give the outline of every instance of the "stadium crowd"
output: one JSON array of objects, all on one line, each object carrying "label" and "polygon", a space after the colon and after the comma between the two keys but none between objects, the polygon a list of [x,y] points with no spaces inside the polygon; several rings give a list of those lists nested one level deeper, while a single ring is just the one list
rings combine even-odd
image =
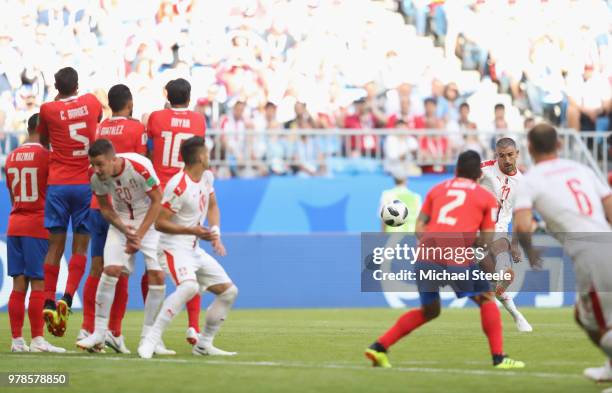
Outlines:
[{"label": "stadium crowd", "polygon": [[[134,116],[146,122],[147,114],[164,106],[163,87],[168,80],[182,76],[192,83],[192,107],[206,116],[208,128],[239,133],[224,140],[223,154],[240,161],[245,129],[262,133],[248,154],[266,164],[255,171],[259,174],[297,172],[310,175],[326,173],[313,138],[291,137],[291,129],[380,128],[439,129],[448,131],[446,136],[422,138],[379,138],[365,134],[351,138],[339,154],[350,157],[371,157],[379,146],[387,160],[409,161],[417,155],[435,162],[469,148],[490,156],[490,142],[481,132],[521,131],[542,118],[559,126],[584,130],[609,130],[611,109],[610,27],[612,0],[400,0],[396,1],[342,0],[164,0],[140,1],[114,0],[0,0],[3,16],[0,31],[0,152],[5,154],[19,143],[19,131],[25,130],[26,120],[43,102],[54,99],[53,74],[61,66],[73,66],[79,71],[81,92],[93,91],[109,113],[104,92],[115,83],[125,82],[134,93]],[[266,131],[287,129],[287,136],[265,138]],[[287,156],[295,157],[299,165],[283,165]]]}]

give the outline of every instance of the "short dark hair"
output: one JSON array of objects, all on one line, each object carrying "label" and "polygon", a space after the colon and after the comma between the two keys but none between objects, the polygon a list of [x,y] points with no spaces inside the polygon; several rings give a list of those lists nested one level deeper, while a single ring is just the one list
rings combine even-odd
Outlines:
[{"label": "short dark hair", "polygon": [[65,95],[73,94],[77,91],[78,87],[78,73],[74,68],[70,67],[66,67],[59,70],[54,74],[55,84],[56,88],[60,94]]},{"label": "short dark hair", "polygon": [[481,173],[481,166],[480,168],[481,159],[480,155],[475,151],[471,150],[467,150],[459,155],[457,162],[457,166],[456,173],[457,177],[467,178],[469,179],[476,180],[480,177]]},{"label": "short dark hair", "polygon": [[499,109],[501,109],[505,110],[505,105],[501,103],[499,103],[495,105],[494,109],[495,111]]},{"label": "short dark hair", "polygon": [[554,153],[557,149],[558,138],[556,129],[552,126],[544,123],[541,123],[532,128],[528,133],[528,140],[532,150],[536,153]]},{"label": "short dark hair", "polygon": [[191,90],[191,86],[189,82],[183,78],[180,78],[169,81],[165,87],[167,94],[167,98],[172,106],[179,105],[183,105],[188,103],[190,99]]},{"label": "short dark hair", "polygon": [[508,137],[506,137],[499,139],[496,143],[496,148],[501,148],[514,147],[516,150],[517,146],[516,143],[513,139]]},{"label": "short dark hair", "polygon": [[432,104],[437,105],[437,100],[433,97],[428,97],[424,99],[424,105],[428,104],[429,103],[434,103]]},{"label": "short dark hair", "polygon": [[132,95],[130,89],[126,85],[122,84],[118,84],[111,87],[108,92],[108,100],[109,106],[113,112],[118,112],[126,108],[128,102],[132,101]]},{"label": "short dark hair", "polygon": [[470,109],[470,105],[466,102],[464,102],[460,104],[459,108],[460,110],[465,107],[468,107],[466,108]]},{"label": "short dark hair", "polygon": [[39,115],[40,114],[36,113],[32,115],[31,115],[27,122],[27,130],[29,135],[35,134],[37,132],[37,128],[39,120]]},{"label": "short dark hair", "polygon": [[277,108],[277,105],[275,103],[268,101],[265,105],[265,109],[272,108]]},{"label": "short dark hair", "polygon": [[90,147],[88,151],[88,155],[93,158],[101,155],[105,155],[110,154],[114,155],[115,151],[113,146],[111,142],[107,139],[102,138],[95,141]]},{"label": "short dark hair", "polygon": [[183,161],[187,165],[191,165],[197,162],[197,154],[199,149],[205,147],[205,139],[199,136],[195,136],[186,140],[182,143],[180,147],[180,151]]}]

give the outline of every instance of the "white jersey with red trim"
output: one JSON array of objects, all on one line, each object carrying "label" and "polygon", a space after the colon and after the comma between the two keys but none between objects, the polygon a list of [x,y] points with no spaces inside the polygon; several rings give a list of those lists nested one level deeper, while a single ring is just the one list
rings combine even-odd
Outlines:
[{"label": "white jersey with red trim", "polygon": [[555,159],[538,163],[528,171],[519,184],[514,211],[535,208],[545,221],[550,232],[555,233],[610,232],[611,228],[606,218],[602,200],[612,195],[610,187],[600,180],[591,169],[577,162],[563,159]]},{"label": "white jersey with red trim", "polygon": [[[196,182],[185,172],[181,170],[169,180],[165,188],[162,203],[163,206],[175,213],[170,220],[177,225],[188,227],[193,227],[203,224],[207,214],[210,196],[214,191],[214,177],[211,171],[205,171],[200,181]],[[160,247],[163,249],[177,249],[186,248],[193,249],[198,245],[197,237],[193,235],[178,235],[162,233],[160,240]]]},{"label": "white jersey with red trim", "polygon": [[135,153],[121,153],[116,156],[123,159],[123,165],[120,173],[104,181],[99,178],[97,174],[92,174],[90,178],[92,191],[97,195],[111,195],[114,208],[118,215],[124,220],[134,220],[139,221],[143,219],[149,209],[150,203],[150,199],[147,193],[159,186],[159,180],[153,168],[151,161],[142,155]]},{"label": "white jersey with red trim", "polygon": [[498,214],[495,229],[496,232],[508,232],[509,225],[512,220],[513,210],[517,194],[517,189],[518,183],[522,180],[523,176],[521,172],[517,170],[514,175],[508,175],[501,171],[497,160],[489,160],[481,163],[481,167],[483,174],[480,184],[494,194],[499,205]]}]

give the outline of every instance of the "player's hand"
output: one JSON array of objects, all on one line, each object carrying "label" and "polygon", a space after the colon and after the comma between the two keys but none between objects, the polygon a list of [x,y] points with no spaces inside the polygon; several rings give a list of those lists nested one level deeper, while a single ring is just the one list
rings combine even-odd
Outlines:
[{"label": "player's hand", "polygon": [[208,241],[213,241],[218,239],[219,238],[218,233],[214,232],[207,228],[201,226],[197,226],[193,228],[193,233],[198,237],[203,240]]},{"label": "player's hand", "polygon": [[133,254],[137,252],[140,248],[140,241],[136,242],[132,241],[128,241],[126,244],[125,251],[128,254]]},{"label": "player's hand", "polygon": [[543,261],[541,257],[541,252],[535,248],[531,248],[527,253],[527,256],[532,269],[537,270],[541,270],[543,266],[542,265]]},{"label": "player's hand", "polygon": [[512,243],[511,246],[511,256],[514,263],[517,263],[521,261],[521,252],[519,244]]},{"label": "player's hand", "polygon": [[212,247],[216,254],[220,256],[226,256],[227,254],[226,250],[220,238],[216,238],[218,239],[212,241]]}]

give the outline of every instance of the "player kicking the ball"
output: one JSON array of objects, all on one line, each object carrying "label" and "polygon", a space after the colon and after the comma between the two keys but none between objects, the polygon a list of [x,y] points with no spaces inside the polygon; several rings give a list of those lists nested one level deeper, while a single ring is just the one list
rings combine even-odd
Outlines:
[{"label": "player kicking the ball", "polygon": [[[216,295],[215,299],[207,310],[204,327],[192,351],[193,355],[233,355],[237,353],[223,351],[213,346],[213,339],[224,321],[238,294],[238,290],[219,263],[199,247],[199,239],[211,241],[213,249],[221,256],[225,255],[225,249],[220,239],[219,223],[220,215],[213,187],[213,174],[208,170],[208,154],[203,137],[193,137],[182,143],[180,151],[185,163],[184,169],[171,178],[165,189],[163,199],[163,207],[155,226],[162,233],[160,241],[160,261],[169,272],[176,286],[176,290],[164,302],[153,327],[137,349],[141,358],[151,358],[155,347],[161,338],[164,331],[189,300],[199,292],[208,291]],[[201,226],[206,216],[210,229]]]},{"label": "player kicking the ball", "polygon": [[[456,239],[461,241],[461,247],[470,247],[475,244],[486,245],[492,238],[495,225],[494,219],[497,212],[497,203],[493,195],[475,182],[481,177],[480,155],[473,151],[467,151],[459,155],[457,163],[456,177],[435,186],[427,195],[416,224],[416,231],[420,244],[427,246],[443,247],[439,244],[458,246]],[[387,351],[391,346],[417,328],[438,316],[441,309],[439,287],[449,284],[453,287],[458,297],[469,296],[480,308],[482,328],[488,339],[494,367],[501,369],[523,368],[525,363],[508,358],[503,351],[503,337],[501,317],[493,293],[489,289],[489,281],[471,279],[460,282],[428,282],[421,280],[417,281],[422,307],[403,314],[393,326],[366,350],[365,354],[376,367],[391,367],[387,357]],[[430,269],[438,271],[443,269],[464,268],[471,278],[476,264],[461,265],[449,260],[420,260],[415,263],[415,269]],[[448,243],[448,233],[456,233]],[[481,235],[476,238],[479,230]]]},{"label": "player kicking the ball", "polygon": [[[115,293],[116,286],[121,274],[132,272],[134,268],[135,254],[138,250],[143,253],[147,271],[153,284],[164,288],[164,275],[157,259],[157,249],[159,234],[152,226],[161,208],[161,193],[158,186],[159,182],[149,160],[141,155],[134,153],[116,154],[110,140],[99,139],[93,143],[88,152],[93,171],[91,178],[91,187],[96,196],[103,216],[111,225],[109,229],[104,249],[104,268],[96,291],[95,326],[93,334],[77,342],[77,346],[87,350],[104,345],[109,322],[109,316]],[[154,320],[164,296],[163,290],[155,294],[149,293],[145,303],[145,321]],[[144,324],[142,336],[146,335],[150,327]],[[112,205],[108,198],[109,194],[112,199]],[[149,302],[155,302],[154,307]]]},{"label": "player kicking the ball", "polygon": [[[510,241],[507,236],[509,225],[511,221],[518,182],[522,179],[522,173],[517,169],[516,164],[519,154],[515,141],[510,138],[500,138],[496,144],[496,160],[485,161],[480,165],[483,173],[480,181],[481,185],[493,193],[498,202],[499,208],[496,222],[494,239],[489,248],[489,253],[481,263],[485,271],[490,272],[502,270],[512,273],[512,262],[516,263],[520,262],[520,248],[516,236]],[[532,328],[524,316],[518,310],[512,298],[506,291],[512,281],[500,281],[496,283],[495,293],[497,298],[514,319],[517,329],[521,332],[531,332]]]},{"label": "player kicking the ball", "polygon": [[595,344],[608,356],[603,367],[584,369],[584,376],[597,382],[612,381],[612,269],[610,262],[612,251],[612,235],[610,227],[612,220],[612,193],[609,186],[605,184],[587,167],[577,162],[558,158],[559,143],[555,128],[541,123],[528,132],[529,152],[536,165],[524,176],[524,180],[519,184],[514,216],[514,229],[533,267],[539,267],[541,263],[538,250],[532,247],[531,234],[533,208],[544,218],[548,228],[561,244],[574,263],[576,282],[576,320]]},{"label": "player kicking the ball", "polygon": [[[8,221],[7,238],[8,276],[13,277],[13,289],[9,297],[8,310],[12,336],[11,352],[65,352],[65,349],[53,346],[44,339],[43,334],[44,327],[43,312],[44,299],[43,264],[48,247],[48,233],[44,226],[44,209],[48,170],[49,152],[39,142],[39,135],[35,132],[39,115],[32,115],[28,121],[29,140],[8,155],[5,166],[6,184],[9,188],[12,206]],[[28,308],[32,340],[29,348],[22,335],[25,312],[25,300],[29,284],[31,289]]]}]

